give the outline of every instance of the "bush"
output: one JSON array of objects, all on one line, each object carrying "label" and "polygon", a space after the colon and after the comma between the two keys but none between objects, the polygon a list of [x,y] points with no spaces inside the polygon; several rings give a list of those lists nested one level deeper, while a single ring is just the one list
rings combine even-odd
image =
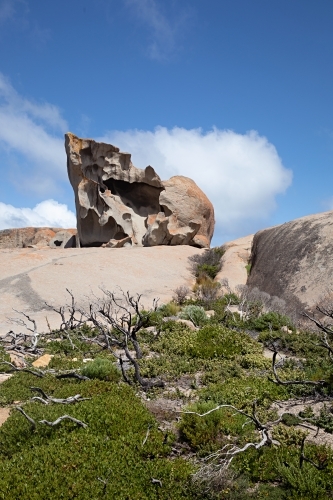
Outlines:
[{"label": "bush", "polygon": [[189,306],[185,306],[179,314],[179,318],[189,320],[196,326],[200,326],[207,322],[207,316],[203,307],[198,306],[194,305],[187,305]]},{"label": "bush", "polygon": [[274,400],[287,400],[290,396],[290,392],[287,387],[277,385],[270,381],[264,376],[260,377],[258,376],[250,375],[239,378],[231,378],[225,381],[211,384],[201,390],[199,394],[199,401],[213,401],[216,405],[221,404],[232,404],[241,409],[247,408],[251,412],[253,401],[257,400],[258,408],[268,409]]},{"label": "bush", "polygon": [[212,279],[214,279],[220,270],[221,268],[221,259],[225,252],[224,247],[215,247],[217,248],[206,249],[204,253],[191,256],[189,259],[192,265],[192,271],[195,277],[199,277],[201,275],[205,275]]},{"label": "bush", "polygon": [[232,359],[237,355],[256,354],[261,355],[262,347],[255,341],[250,338],[246,333],[230,330],[221,325],[207,325],[197,331],[188,349],[189,354],[193,357],[205,359],[219,358],[220,359]]},{"label": "bush", "polygon": [[210,278],[204,275],[197,278],[197,282],[194,286],[193,290],[198,300],[206,303],[208,302],[210,303],[216,300],[221,287],[220,283],[214,281]]},{"label": "bush", "polygon": [[82,375],[86,376],[91,379],[108,380],[106,381],[118,382],[121,378],[120,372],[114,364],[109,360],[105,358],[95,358],[93,361],[89,362],[83,367],[81,371]]},{"label": "bush", "polygon": [[232,292],[224,294],[223,298],[226,306],[228,304],[233,305],[239,305],[240,303],[240,299],[237,294],[233,293],[235,292]]},{"label": "bush", "polygon": [[[207,498],[193,494],[190,479],[194,467],[182,459],[168,460],[171,447],[170,438],[166,439],[157,427],[157,423],[140,401],[131,387],[122,384],[118,385],[97,380],[84,382],[60,381],[50,377],[47,383],[59,386],[54,392],[55,397],[66,397],[80,392],[85,397],[94,396],[90,399],[69,407],[64,405],[42,405],[38,403],[25,403],[24,410],[37,422],[43,418],[51,421],[66,413],[87,423],[87,429],[80,428],[67,421],[54,429],[38,423],[34,432],[29,422],[15,410],[0,429],[0,499],[15,500],[19,498],[33,500],[47,500],[72,499],[87,500],[100,498],[125,500],[164,499],[184,500],[190,498]],[[163,483],[163,489],[153,484],[150,478],[157,478]],[[97,478],[108,479],[106,488]],[[29,374],[17,374],[27,376],[31,382]],[[149,434],[143,446],[149,428]],[[41,378],[45,388],[46,384]]]},{"label": "bush", "polygon": [[180,306],[184,304],[186,301],[190,293],[190,289],[186,286],[183,285],[176,288],[174,291],[173,299],[176,304]]},{"label": "bush", "polygon": [[286,419],[288,422],[288,425],[280,424],[276,426],[273,430],[272,435],[274,439],[287,446],[300,446],[303,439],[308,433],[303,431],[299,429],[295,429],[295,428],[289,425],[289,422],[291,422],[291,419]]},{"label": "bush", "polygon": [[[252,430],[250,426],[242,426],[246,420],[246,417],[236,413],[232,408],[224,408],[208,414],[204,417],[200,417],[192,413],[183,413],[180,425],[180,430],[181,438],[188,443],[194,450],[198,451],[202,454],[210,453],[220,448],[227,443],[231,443],[227,436],[240,436],[246,434],[250,434]],[[205,403],[201,402],[191,406],[188,410],[201,414],[205,413],[216,406],[210,402]]]},{"label": "bush", "polygon": [[162,317],[175,316],[177,315],[180,310],[180,306],[174,302],[169,302],[169,303],[161,305],[157,310],[156,312],[162,315]]},{"label": "bush", "polygon": [[288,317],[277,312],[270,312],[259,315],[259,317],[254,317],[249,319],[246,324],[247,327],[258,331],[270,330],[271,329],[275,331],[280,330],[281,326],[286,326],[289,328],[293,328],[292,322]]}]

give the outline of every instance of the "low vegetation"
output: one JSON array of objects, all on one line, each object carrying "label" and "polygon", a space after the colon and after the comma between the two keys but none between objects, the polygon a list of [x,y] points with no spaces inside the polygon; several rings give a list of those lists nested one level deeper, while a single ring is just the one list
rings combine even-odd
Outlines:
[{"label": "low vegetation", "polygon": [[[18,498],[41,499],[200,499],[212,500],[237,499],[333,499],[333,441],[332,392],[333,374],[330,319],[333,308],[319,309],[316,318],[308,312],[309,324],[302,328],[284,314],[281,302],[258,291],[238,290],[221,295],[219,288],[215,295],[193,294],[187,289],[177,290],[173,302],[160,306],[155,302],[149,310],[141,309],[140,298],[124,294],[120,298],[107,291],[101,300],[87,311],[77,307],[71,295],[71,306],[57,310],[61,317],[61,329],[51,332],[38,332],[32,318],[25,315],[24,320],[31,329],[29,335],[8,333],[0,345],[0,371],[12,374],[0,387],[0,406],[12,409],[10,416],[0,428],[0,499],[13,500]],[[204,252],[205,258],[192,260],[197,287],[208,281],[213,289],[223,249]],[[37,369],[30,363],[44,353],[52,354],[49,366]],[[25,365],[15,366],[9,353],[24,355]],[[328,438],[320,443],[315,435],[318,430]],[[309,328],[316,323],[317,330]]]}]

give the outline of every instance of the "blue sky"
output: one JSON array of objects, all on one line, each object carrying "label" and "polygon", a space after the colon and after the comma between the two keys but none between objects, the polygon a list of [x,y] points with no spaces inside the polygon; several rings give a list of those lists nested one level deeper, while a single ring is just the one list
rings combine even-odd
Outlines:
[{"label": "blue sky", "polygon": [[132,163],[141,168],[150,163],[163,179],[178,174],[191,176],[211,199],[216,210],[215,244],[305,215],[333,209],[333,63],[333,3],[327,0],[89,0],[55,1],[19,0],[0,0],[0,228],[31,225],[72,226],[75,222],[73,193],[67,178],[63,133],[69,130],[78,135],[106,140],[132,153]]}]

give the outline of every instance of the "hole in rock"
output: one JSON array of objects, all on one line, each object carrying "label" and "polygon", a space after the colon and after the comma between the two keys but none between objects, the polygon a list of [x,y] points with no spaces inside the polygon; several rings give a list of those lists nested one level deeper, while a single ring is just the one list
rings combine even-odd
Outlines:
[{"label": "hole in rock", "polygon": [[150,214],[154,214],[160,211],[159,197],[163,188],[154,187],[144,183],[137,183],[139,182],[129,183],[125,181],[112,179],[108,179],[103,182],[112,193],[120,197],[123,204],[131,208],[136,213],[142,217],[145,217]]},{"label": "hole in rock", "polygon": [[119,232],[115,234],[114,239],[117,240],[121,240],[127,237],[129,237],[127,236],[129,235],[124,232],[119,231]]},{"label": "hole in rock", "polygon": [[108,220],[102,227],[99,222],[99,218],[95,211],[90,209],[87,214],[85,218],[80,220],[81,230],[81,235],[80,239],[82,247],[98,247],[107,242],[115,236],[119,231],[118,227],[114,219],[111,216]]},{"label": "hole in rock", "polygon": [[54,245],[58,247],[62,245],[63,241],[59,240],[55,240],[54,243]]}]

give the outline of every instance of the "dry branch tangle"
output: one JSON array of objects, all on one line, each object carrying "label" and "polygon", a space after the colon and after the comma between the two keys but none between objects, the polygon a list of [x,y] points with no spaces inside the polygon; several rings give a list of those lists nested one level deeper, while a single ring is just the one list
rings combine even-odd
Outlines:
[{"label": "dry branch tangle", "polygon": [[119,247],[132,245],[143,246],[168,245],[192,245],[202,248],[208,248],[213,234],[215,221],[213,206],[205,195],[191,179],[180,176],[173,177],[167,181],[162,181],[151,166],[147,166],[144,170],[136,168],[132,163],[130,153],[121,153],[117,147],[89,139],[82,139],[68,132],[65,137],[68,173],[75,195],[79,244],[83,246],[100,246]]},{"label": "dry branch tangle", "polygon": [[[87,424],[75,418],[68,415],[64,415],[62,416],[57,418],[55,421],[51,422],[46,420],[41,420],[37,422],[51,427],[54,427],[58,425],[63,421],[65,420],[69,420],[75,423],[79,426],[85,428],[89,427],[88,426]],[[31,424],[34,429],[36,428],[36,421],[25,412],[21,407],[17,406],[16,405],[16,410],[20,412]]]}]

